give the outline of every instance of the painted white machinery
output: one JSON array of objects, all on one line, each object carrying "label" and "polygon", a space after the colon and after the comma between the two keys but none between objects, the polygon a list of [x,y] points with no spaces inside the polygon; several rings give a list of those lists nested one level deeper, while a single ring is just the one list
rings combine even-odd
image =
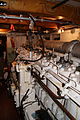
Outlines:
[{"label": "painted white machinery", "polygon": [[[23,62],[18,61],[16,64],[16,70],[18,73],[18,79],[19,77],[18,84],[19,88],[13,90],[15,93],[14,97],[16,101],[17,106],[20,106],[21,101],[25,94],[28,89],[30,89],[27,98],[23,103],[25,104],[24,106],[25,119],[30,120],[38,119],[36,117],[36,116],[39,117],[40,111],[39,112],[37,116],[36,113],[38,112],[34,112],[43,109],[49,114],[50,118],[47,117],[46,120],[51,120],[49,119],[56,120],[80,120],[80,55],[79,51],[80,49],[80,45],[79,41],[75,40],[77,41],[72,41],[68,43],[64,43],[61,47],[57,48],[54,48],[54,51],[47,50],[46,49],[44,58],[40,60],[37,62],[32,63],[24,64],[24,60]],[[25,107],[27,101],[27,106],[29,102],[31,103],[29,106]],[[31,102],[29,101],[32,101],[32,104]],[[42,114],[41,114],[42,116],[44,115]]]}]

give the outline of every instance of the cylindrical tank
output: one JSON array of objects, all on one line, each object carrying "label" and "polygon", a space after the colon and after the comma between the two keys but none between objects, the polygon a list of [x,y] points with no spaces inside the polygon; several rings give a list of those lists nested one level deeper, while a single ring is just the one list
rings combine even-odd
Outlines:
[{"label": "cylindrical tank", "polygon": [[70,42],[69,43],[67,46],[66,53],[70,53],[72,50],[75,44],[76,44],[80,42],[78,40],[74,40]]},{"label": "cylindrical tank", "polygon": [[70,42],[65,42],[62,47],[62,51],[65,53],[71,53],[72,50],[75,44],[79,43],[79,41],[78,40],[74,40]]},{"label": "cylindrical tank", "polygon": [[71,43],[69,42],[65,42],[62,47],[63,54],[64,53],[66,53],[69,45]]},{"label": "cylindrical tank", "polygon": [[80,58],[80,42],[76,44],[75,44],[72,50],[72,52],[71,52],[73,57],[75,57]]}]

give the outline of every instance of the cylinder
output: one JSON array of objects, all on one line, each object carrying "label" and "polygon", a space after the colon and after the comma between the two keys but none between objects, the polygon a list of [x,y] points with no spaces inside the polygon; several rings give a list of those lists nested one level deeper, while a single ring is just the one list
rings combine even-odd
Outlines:
[{"label": "cylinder", "polygon": [[80,42],[76,44],[75,44],[72,50],[72,52],[71,52],[73,57],[75,57],[80,58]]},{"label": "cylinder", "polygon": [[54,42],[53,47],[54,47],[54,51],[62,53],[63,52],[62,47],[64,43],[62,42]]}]

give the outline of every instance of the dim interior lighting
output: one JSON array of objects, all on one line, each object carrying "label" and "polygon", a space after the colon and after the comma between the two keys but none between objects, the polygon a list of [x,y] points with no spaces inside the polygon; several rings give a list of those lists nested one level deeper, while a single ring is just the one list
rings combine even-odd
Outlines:
[{"label": "dim interior lighting", "polygon": [[64,32],[64,29],[62,29],[61,32]]},{"label": "dim interior lighting", "polygon": [[61,33],[61,29],[60,30],[59,28],[58,33]]},{"label": "dim interior lighting", "polygon": [[61,19],[65,18],[62,16],[58,16],[57,18],[61,20]]},{"label": "dim interior lighting", "polygon": [[64,31],[63,27],[62,29],[61,27],[58,31],[58,33],[63,33]]},{"label": "dim interior lighting", "polygon": [[49,31],[47,30],[45,30],[44,33],[49,33]]},{"label": "dim interior lighting", "polygon": [[5,34],[11,31],[8,29],[0,29],[0,34]]},{"label": "dim interior lighting", "polygon": [[6,6],[7,4],[7,2],[1,1],[0,2],[0,6]]}]

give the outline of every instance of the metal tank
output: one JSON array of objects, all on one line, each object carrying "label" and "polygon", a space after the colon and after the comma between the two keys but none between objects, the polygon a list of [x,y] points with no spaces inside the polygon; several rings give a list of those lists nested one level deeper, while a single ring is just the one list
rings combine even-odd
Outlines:
[{"label": "metal tank", "polygon": [[54,51],[57,52],[61,52],[62,53],[63,52],[62,47],[64,43],[65,42],[54,42],[53,45]]},{"label": "metal tank", "polygon": [[72,50],[75,44],[79,43],[79,41],[78,40],[74,40],[70,42],[67,42],[63,43],[63,44],[59,42],[58,45],[59,43],[59,47],[57,44],[56,42],[56,47],[53,49],[57,52],[66,53],[71,53]]},{"label": "metal tank", "polygon": [[70,42],[69,43],[66,48],[66,53],[71,53],[72,50],[75,44],[79,43],[79,41],[77,40],[73,40]]},{"label": "metal tank", "polygon": [[75,57],[80,58],[80,42],[76,44],[75,44],[72,50],[72,52],[71,52],[73,57]]}]

